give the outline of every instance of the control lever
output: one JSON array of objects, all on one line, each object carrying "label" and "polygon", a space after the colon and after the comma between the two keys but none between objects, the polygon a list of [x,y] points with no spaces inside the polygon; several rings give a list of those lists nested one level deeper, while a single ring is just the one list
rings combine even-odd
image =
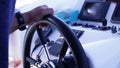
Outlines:
[{"label": "control lever", "polygon": [[107,24],[107,20],[103,18],[101,20],[103,26],[106,26]]},{"label": "control lever", "polygon": [[111,31],[113,34],[117,32],[117,27],[116,26],[112,26],[111,29]]}]

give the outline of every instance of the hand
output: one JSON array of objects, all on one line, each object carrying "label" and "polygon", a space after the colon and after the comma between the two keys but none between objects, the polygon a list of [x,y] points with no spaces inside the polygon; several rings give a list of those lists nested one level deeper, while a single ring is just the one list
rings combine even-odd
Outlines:
[{"label": "hand", "polygon": [[[25,22],[26,25],[32,25],[32,24],[37,22],[41,20],[42,17],[48,14],[49,14],[53,15],[54,13],[53,9],[52,8],[48,8],[48,6],[44,5],[43,6],[39,6],[27,12],[23,13],[23,15]],[[10,30],[10,34],[11,33],[18,29],[18,22],[15,16],[14,15],[13,19]],[[41,25],[42,27],[47,26],[46,24],[43,24]]]},{"label": "hand", "polygon": [[44,5],[43,6],[39,6],[35,8],[30,11],[27,12],[23,14],[25,19],[26,24],[29,25],[30,25],[41,20],[43,16],[48,15],[46,14],[50,14],[53,15],[54,13],[53,9],[52,8],[48,8],[48,6]]}]

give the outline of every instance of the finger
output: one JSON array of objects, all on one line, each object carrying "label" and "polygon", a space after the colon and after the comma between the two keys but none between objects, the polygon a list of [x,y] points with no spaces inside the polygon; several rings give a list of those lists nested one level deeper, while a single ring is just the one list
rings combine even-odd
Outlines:
[{"label": "finger", "polygon": [[41,11],[42,16],[44,16],[48,14],[49,14],[53,15],[54,13],[53,9],[52,8],[48,8]]},{"label": "finger", "polygon": [[46,5],[41,5],[43,6],[39,6],[36,8],[45,9],[49,7]]},{"label": "finger", "polygon": [[53,15],[54,13],[54,12],[53,8],[49,8],[48,11],[49,13]]},{"label": "finger", "polygon": [[39,25],[39,28],[48,27],[50,25],[46,23],[43,23]]}]

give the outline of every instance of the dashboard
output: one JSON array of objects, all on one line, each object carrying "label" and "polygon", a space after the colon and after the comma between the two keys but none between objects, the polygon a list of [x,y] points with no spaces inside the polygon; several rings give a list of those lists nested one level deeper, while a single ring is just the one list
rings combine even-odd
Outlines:
[{"label": "dashboard", "polygon": [[102,26],[104,25],[100,23],[101,21],[80,20],[80,19],[74,21],[70,23],[70,28],[79,30],[83,30],[84,32],[83,34],[79,39],[83,46],[83,49],[84,47],[86,53],[91,60],[92,64],[93,64],[94,68],[119,68],[120,66],[120,61],[119,57],[120,57],[119,53],[120,49],[119,43],[120,39],[120,24],[111,22],[111,18],[115,9],[116,5],[115,3],[111,3],[109,8],[106,14],[105,19],[107,20],[107,24],[106,26]]}]

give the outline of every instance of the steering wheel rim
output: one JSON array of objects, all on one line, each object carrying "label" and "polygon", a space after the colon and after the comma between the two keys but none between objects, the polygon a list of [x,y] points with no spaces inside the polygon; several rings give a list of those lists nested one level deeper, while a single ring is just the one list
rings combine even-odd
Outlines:
[{"label": "steering wheel rim", "polygon": [[[80,42],[77,38],[72,31],[64,22],[52,15],[47,15],[44,19],[46,20],[42,21],[42,23],[46,23],[52,25],[57,28],[59,32],[64,36],[65,40],[69,46],[72,51],[73,55],[74,55],[74,59],[78,67],[79,68],[89,68],[89,62],[87,57],[82,46]],[[23,67],[26,68],[30,68],[30,63],[26,61],[26,57],[30,57],[30,53],[29,55],[31,44],[32,38],[34,33],[36,29],[36,25],[37,26],[41,24],[41,22],[38,22],[34,24],[30,26],[31,27],[27,30],[24,41],[24,50],[23,54],[24,52],[23,57]]]}]

